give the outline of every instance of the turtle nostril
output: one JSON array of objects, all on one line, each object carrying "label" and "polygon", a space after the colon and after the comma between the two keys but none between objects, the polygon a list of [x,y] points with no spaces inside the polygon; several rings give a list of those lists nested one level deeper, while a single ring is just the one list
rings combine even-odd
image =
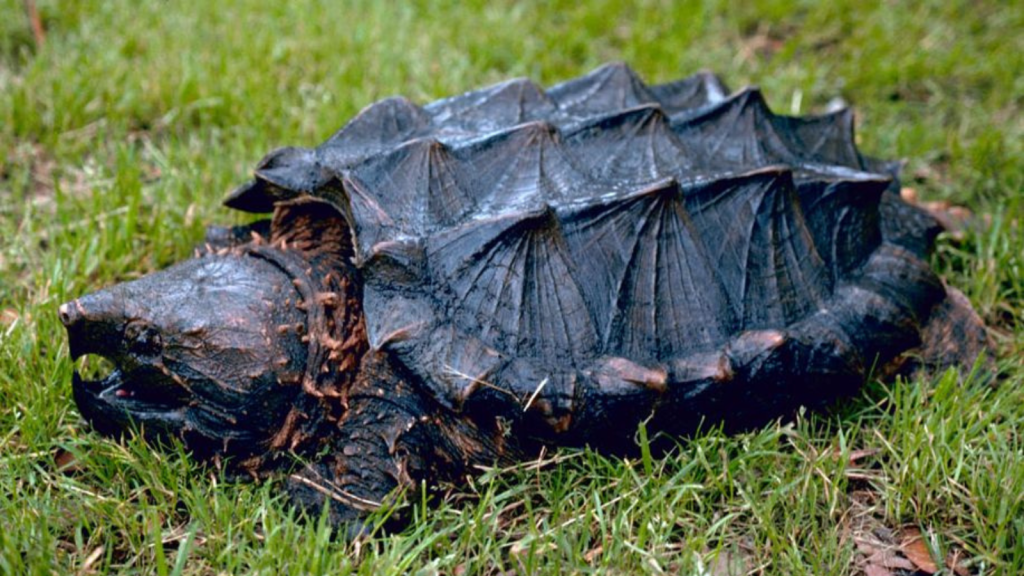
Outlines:
[{"label": "turtle nostril", "polygon": [[58,317],[64,325],[68,337],[69,353],[72,358],[77,358],[86,353],[119,354],[124,351],[123,327],[125,322],[124,301],[124,289],[119,286],[93,293],[62,304],[58,309]]},{"label": "turtle nostril", "polygon": [[75,314],[74,312],[73,303],[63,303],[58,310],[58,315],[61,322],[65,327],[69,327],[73,323]]}]

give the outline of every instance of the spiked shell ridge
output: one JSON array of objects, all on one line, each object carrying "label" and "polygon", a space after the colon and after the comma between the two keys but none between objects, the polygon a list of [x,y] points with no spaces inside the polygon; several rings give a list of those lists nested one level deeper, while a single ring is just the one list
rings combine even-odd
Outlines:
[{"label": "spiked shell ridge", "polygon": [[[307,196],[326,201],[342,212],[351,231],[353,257],[364,279],[363,305],[370,348],[392,353],[442,405],[454,411],[523,421],[536,434],[586,435],[626,413],[707,414],[737,395],[773,399],[758,410],[775,411],[769,403],[835,394],[813,386],[833,375],[835,387],[855,387],[873,359],[911,347],[917,333],[905,325],[921,321],[945,292],[913,247],[891,240],[880,217],[893,179],[890,166],[861,156],[854,144],[852,113],[846,110],[809,118],[773,115],[757,88],[732,93],[713,75],[703,73],[672,83],[648,86],[623,64],[611,64],[545,91],[528,80],[514,80],[419,107],[400,97],[371,104],[317,149],[284,148],[261,160],[253,181],[234,191],[225,204],[252,212],[271,211],[276,202]],[[810,376],[784,384],[796,364]]]}]

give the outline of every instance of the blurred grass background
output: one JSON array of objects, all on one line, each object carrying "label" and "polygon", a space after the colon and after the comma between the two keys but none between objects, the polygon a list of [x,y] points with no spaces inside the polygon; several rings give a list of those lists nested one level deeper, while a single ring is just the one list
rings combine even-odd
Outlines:
[{"label": "blurred grass background", "polygon": [[[447,574],[563,572],[725,574],[727,567],[778,574],[857,574],[864,566],[856,528],[920,528],[935,559],[954,552],[971,573],[1024,574],[1024,366],[1024,254],[1022,185],[1024,9],[1012,2],[511,2],[329,2],[36,0],[47,37],[41,45],[34,39],[22,0],[0,0],[0,573],[440,573]],[[777,113],[811,114],[839,96],[858,110],[858,144],[868,155],[907,159],[905,183],[927,201],[946,200],[969,206],[978,222],[959,243],[944,238],[933,262],[950,283],[964,290],[991,326],[1001,349],[1002,380],[996,385],[951,374],[897,385],[872,382],[861,397],[821,413],[732,438],[711,431],[688,442],[675,455],[644,464],[570,451],[558,452],[550,466],[494,472],[451,490],[438,508],[420,508],[410,529],[356,544],[333,541],[322,524],[297,522],[281,501],[279,484],[234,484],[176,451],[155,451],[138,440],[121,445],[91,435],[70,401],[70,366],[56,305],[93,288],[141,275],[187,256],[207,223],[242,221],[218,203],[267,150],[283,145],[315,146],[367,103],[397,93],[421,103],[519,75],[546,85],[580,75],[609,60],[625,60],[651,83],[671,80],[704,68],[720,73],[733,88],[758,83]]]}]

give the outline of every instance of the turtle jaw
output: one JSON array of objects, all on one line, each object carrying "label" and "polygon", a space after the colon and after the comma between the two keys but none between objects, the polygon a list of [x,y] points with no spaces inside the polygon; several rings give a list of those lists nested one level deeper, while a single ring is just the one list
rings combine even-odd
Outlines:
[{"label": "turtle jaw", "polygon": [[271,451],[313,449],[345,410],[344,394],[356,376],[367,343],[361,305],[361,280],[350,260],[351,251],[342,245],[349,238],[341,216],[318,202],[280,208],[273,225],[289,234],[272,234],[270,244],[258,236],[248,243],[214,249],[160,271],[85,296],[60,306],[59,316],[67,331],[71,358],[92,355],[107,359],[116,369],[96,380],[76,373],[72,380],[74,399],[83,417],[100,433],[117,437],[140,427],[147,437],[181,438],[193,455],[203,458],[229,456],[240,462]]},{"label": "turtle jaw", "polygon": [[95,430],[106,436],[116,436],[121,434],[133,424],[143,430],[144,435],[169,435],[184,428],[185,412],[188,406],[187,401],[173,396],[162,397],[139,393],[143,388],[133,384],[134,379],[126,377],[121,368],[116,368],[105,378],[91,381],[83,379],[77,370],[73,373],[72,384],[73,396],[83,416]]},{"label": "turtle jaw", "polygon": [[[74,360],[86,355],[106,359],[115,368],[98,379],[77,371],[72,379],[73,396],[81,414],[97,432],[119,438],[138,430],[152,440],[180,438],[196,456],[242,455],[260,451],[280,430],[303,388],[299,384],[305,371],[308,345],[304,340],[307,313],[294,305],[300,296],[287,270],[247,249],[216,254],[207,254],[135,280],[106,288],[60,306],[58,314],[67,331],[70,355]],[[298,260],[293,267],[303,268]]]},{"label": "turtle jaw", "polygon": [[107,360],[115,366],[105,377],[94,380],[85,379],[77,369],[73,371],[72,384],[73,396],[84,417],[95,429],[106,435],[119,435],[132,424],[142,425],[147,433],[168,433],[181,428],[189,401],[187,392],[171,375],[157,357],[130,352],[131,343],[126,341],[124,333],[129,322],[124,320],[122,295],[115,289],[101,291],[62,305],[59,310],[59,316],[68,333],[70,355],[73,361],[87,355],[97,356]]}]

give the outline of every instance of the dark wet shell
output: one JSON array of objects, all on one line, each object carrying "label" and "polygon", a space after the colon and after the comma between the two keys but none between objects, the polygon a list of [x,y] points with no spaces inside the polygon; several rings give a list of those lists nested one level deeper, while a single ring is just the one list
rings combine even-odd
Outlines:
[{"label": "dark wet shell", "polygon": [[535,414],[539,433],[577,431],[581,436],[624,415],[624,427],[661,406],[699,402],[686,409],[697,415],[724,409],[715,405],[741,396],[804,399],[833,394],[813,387],[816,378],[837,389],[856,385],[876,356],[890,357],[915,344],[918,325],[944,293],[937,279],[911,251],[884,241],[878,208],[891,179],[887,165],[861,157],[854,144],[852,114],[846,110],[820,116],[789,117],[772,114],[758,90],[746,89],[729,96],[720,80],[706,73],[668,84],[648,87],[625,65],[613,64],[545,91],[527,80],[515,80],[420,107],[398,97],[372,104],[317,149],[288,148],[271,153],[257,167],[256,178],[225,201],[242,210],[268,211],[276,201],[307,195],[327,199],[344,213],[353,231],[355,257],[365,276],[364,306],[371,347],[393,352],[441,403],[454,410],[514,419],[521,413]]}]

